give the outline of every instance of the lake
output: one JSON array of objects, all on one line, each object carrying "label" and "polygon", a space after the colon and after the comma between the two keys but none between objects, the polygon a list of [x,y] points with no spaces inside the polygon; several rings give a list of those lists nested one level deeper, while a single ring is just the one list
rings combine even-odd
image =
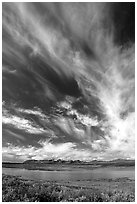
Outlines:
[{"label": "lake", "polygon": [[63,181],[73,181],[82,180],[101,179],[111,179],[122,178],[126,177],[130,179],[135,179],[135,168],[133,167],[115,167],[103,168],[99,167],[101,168],[97,168],[90,170],[82,169],[78,170],[66,171],[50,171],[32,170],[23,169],[11,168],[2,168],[2,173],[10,175],[19,176],[20,176],[25,179],[37,180],[54,181],[60,182]]}]

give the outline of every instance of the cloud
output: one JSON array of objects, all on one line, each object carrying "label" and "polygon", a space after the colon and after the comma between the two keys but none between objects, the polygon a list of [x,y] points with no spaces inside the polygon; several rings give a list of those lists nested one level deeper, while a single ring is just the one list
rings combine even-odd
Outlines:
[{"label": "cloud", "polygon": [[[91,153],[98,154],[99,158],[106,158],[108,153],[108,158],[115,153],[122,157],[122,155],[133,156],[135,139],[134,125],[135,117],[134,113],[135,109],[134,93],[135,85],[135,48],[133,44],[120,47],[114,42],[112,18],[109,5],[106,3],[65,3],[54,4],[40,3],[38,7],[36,3],[3,3],[3,82],[4,80],[3,96],[9,101],[21,101],[22,107],[30,107],[27,109],[18,107],[16,108],[3,109],[3,123],[10,126],[20,129],[31,134],[44,134],[49,133],[50,137],[59,137],[65,135],[68,141],[72,142],[69,138],[77,139],[77,144],[83,144],[90,149]],[[67,95],[72,95],[76,98],[81,97],[86,101],[88,108],[87,112],[82,114],[78,109],[73,107],[73,99],[65,101]],[[79,150],[70,143],[65,142],[67,151],[66,155],[67,159],[72,150],[74,158],[80,155]],[[52,112],[52,108],[59,109],[58,114],[56,110],[49,117],[40,109],[34,109],[35,105]],[[58,147],[51,143],[41,145],[44,152],[44,146],[52,149],[50,156],[52,157],[54,153],[53,149]],[[57,98],[62,101],[55,105]],[[31,149],[33,155],[35,155],[34,149],[26,147]],[[55,102],[51,105],[50,100]],[[41,156],[38,149],[38,156]],[[50,107],[54,105],[59,107]],[[63,151],[63,143],[61,146]],[[61,152],[57,157],[61,156]],[[11,134],[15,137],[17,135]]]},{"label": "cloud", "polygon": [[[48,134],[50,138],[60,138],[61,132],[57,136],[55,132],[57,129],[57,127],[64,132],[62,134],[69,138],[70,137],[74,137],[72,138],[77,139],[77,143],[82,143],[89,146],[93,149],[92,145],[93,141],[99,139],[99,136],[97,136],[93,129],[91,131],[91,126],[96,126],[100,123],[98,123],[96,118],[91,118],[90,116],[81,114],[77,112],[77,110],[72,108],[71,104],[65,101],[61,101],[58,105],[59,110],[61,111],[60,107],[61,108],[65,108],[67,112],[66,111],[68,117],[63,116],[59,115],[48,115],[44,114],[40,108],[34,107],[34,109],[29,109],[19,108],[15,106],[14,109],[17,113],[26,114],[21,117],[24,117],[32,115],[33,115],[38,118],[39,123],[45,128],[43,132]],[[76,119],[74,120],[69,117],[72,116],[75,115]],[[40,129],[39,128],[36,132],[37,135],[37,133]],[[31,134],[33,130],[31,128]],[[28,129],[26,125],[27,130],[28,132]],[[84,125],[85,127],[82,126]]]},{"label": "cloud", "polygon": [[6,134],[10,135],[10,136],[15,138],[18,139],[22,140],[23,142],[25,140],[24,136],[23,136],[20,134],[18,134],[10,130],[6,129],[4,130]]},{"label": "cloud", "polygon": [[[84,160],[101,159],[111,159],[118,158],[118,154],[122,158],[134,158],[134,153],[135,149],[134,144],[135,143],[133,135],[134,135],[134,128],[132,129],[134,125],[134,115],[133,113],[127,118],[119,120],[113,120],[113,127],[111,127],[111,134],[114,137],[109,137],[109,135],[105,135],[105,138],[98,135],[94,131],[88,123],[84,124],[86,129],[82,127],[83,123],[79,124],[73,120],[69,118],[65,117],[60,117],[54,116],[52,122],[52,129],[44,129],[35,124],[28,120],[11,114],[4,108],[3,111],[3,123],[11,125],[16,128],[23,130],[31,134],[38,134],[47,133],[50,139],[59,138],[54,132],[56,125],[60,128],[68,138],[66,139],[69,141],[69,136],[78,140],[76,142],[68,142],[60,143],[58,139],[58,143],[50,142],[50,140],[45,141],[41,140],[37,143],[42,147],[28,146],[15,146],[11,144],[8,144],[8,147],[3,147],[3,154],[4,158],[17,159],[17,160],[36,159],[48,159],[52,158],[57,159],[64,159],[66,160],[71,159],[75,160],[79,159]],[[29,115],[30,114],[34,115],[38,117],[43,121],[47,119],[47,122],[51,125],[50,117],[45,115],[40,109],[32,109],[15,108],[16,111],[20,113]],[[23,138],[17,134],[7,130],[12,136],[18,138],[22,140]],[[70,106],[66,105],[63,107],[67,108]],[[3,101],[3,106],[7,106],[6,105]],[[129,130],[129,124],[131,128]],[[85,145],[83,149],[82,145]],[[76,147],[79,146],[79,148]]]},{"label": "cloud", "polygon": [[3,147],[3,158],[10,158],[11,155],[13,155],[15,160],[37,159],[49,159],[54,158],[52,159],[57,159],[72,160],[70,159],[77,160],[77,159],[86,160],[88,155],[89,156],[90,156],[90,152],[87,150],[78,149],[76,148],[76,144],[74,143],[69,142],[63,143],[54,144],[49,141],[41,141],[40,139],[39,144],[42,146],[38,148],[31,146],[23,147],[25,146],[15,146],[9,143],[7,147]]},{"label": "cloud", "polygon": [[[101,151],[98,148],[98,151],[93,151],[89,149],[86,149],[78,148],[76,144],[71,142],[61,143],[52,143],[48,140],[44,141],[40,140],[38,143],[40,144],[40,147],[35,147],[30,145],[28,146],[16,146],[12,144],[8,143],[6,147],[3,147],[2,153],[3,157],[3,162],[6,158],[6,160],[13,161],[22,161],[30,159],[38,160],[49,159],[53,159],[58,160],[56,159],[69,160],[77,160],[90,161],[94,159],[103,160],[110,160],[119,158],[123,158],[124,159],[129,158],[134,159],[134,152],[125,152],[118,150],[120,151],[113,151],[109,149],[107,150],[106,148],[105,152]],[[97,141],[96,144],[97,146]]]},{"label": "cloud", "polygon": [[17,111],[21,113],[24,113],[30,115],[30,114],[40,117],[40,118],[45,120],[48,119],[48,116],[42,113],[43,112],[39,109],[41,108],[35,108],[34,110],[32,109],[16,108],[16,112]]},{"label": "cloud", "polygon": [[7,124],[12,126],[18,129],[24,130],[26,132],[32,134],[41,134],[47,132],[44,129],[33,122],[32,122],[29,120],[22,117],[17,116],[10,113],[4,108],[3,107],[3,111],[2,120],[3,124]]},{"label": "cloud", "polygon": [[66,110],[67,115],[70,116],[76,116],[76,120],[80,122],[82,124],[86,126],[97,126],[99,125],[99,121],[97,119],[97,115],[96,117],[92,117],[87,114],[84,115],[84,114],[79,113],[76,109],[72,108],[72,104],[66,101],[60,101],[62,102],[58,103],[58,107],[65,108]]}]

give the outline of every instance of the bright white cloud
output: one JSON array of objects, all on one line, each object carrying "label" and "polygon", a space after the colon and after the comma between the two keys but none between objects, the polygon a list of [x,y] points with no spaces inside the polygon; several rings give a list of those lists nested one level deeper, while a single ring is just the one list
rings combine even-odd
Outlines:
[{"label": "bright white cloud", "polygon": [[78,113],[79,112],[75,109],[73,109],[71,104],[69,103],[71,102],[63,101],[59,103],[58,102],[58,106],[62,108],[62,107],[66,109],[67,110],[67,114],[68,116],[71,115],[76,115],[78,121],[82,123],[83,125],[88,126],[95,126],[99,125],[99,120],[98,122],[97,117],[92,117],[88,115],[85,115]]},{"label": "bright white cloud", "polygon": [[44,141],[39,141],[40,146],[42,147],[34,147],[30,145],[25,147],[26,146],[16,146],[9,143],[8,142],[7,147],[3,147],[2,151],[3,153],[3,161],[5,158],[14,161],[18,160],[19,161],[23,161],[28,159],[41,160],[45,159],[49,159],[76,160],[82,160],[89,161],[94,159],[103,160],[109,160],[113,159],[122,158],[124,159],[129,158],[134,159],[134,152],[122,151],[116,151],[109,149],[105,149],[105,151],[98,149],[98,143],[101,143],[102,141],[95,142],[93,145],[97,147],[95,149],[98,151],[87,149],[77,148],[77,144],[70,142],[54,144],[52,143],[48,140]]},{"label": "bright white cloud", "polygon": [[28,114],[30,114],[40,117],[42,119],[48,119],[48,117],[44,114],[43,114],[41,110],[37,108],[37,109],[34,110],[30,109],[17,108],[16,111],[30,115]]},{"label": "bright white cloud", "polygon": [[83,115],[77,112],[77,111],[73,109],[68,111],[68,115],[76,115],[78,120],[84,125],[89,126],[97,126],[99,123],[97,119],[97,117],[91,118],[91,117],[87,115]]},{"label": "bright white cloud", "polygon": [[39,141],[39,145],[40,143],[41,147],[34,147],[30,146],[24,147],[25,146],[19,147],[21,146],[15,146],[9,143],[7,147],[3,147],[3,158],[7,158],[11,156],[9,155],[14,155],[14,160],[19,159],[23,160],[28,159],[49,159],[54,158],[52,159],[57,159],[72,160],[70,159],[78,160],[76,159],[86,160],[91,156],[90,152],[88,150],[78,149],[76,148],[76,144],[71,142],[54,144],[48,141]]},{"label": "bright white cloud", "polygon": [[3,112],[2,119],[3,124],[7,124],[19,129],[24,130],[26,132],[33,134],[38,134],[45,133],[45,130],[33,122],[33,123],[30,121],[26,119],[25,118],[10,114],[5,108],[3,108]]}]

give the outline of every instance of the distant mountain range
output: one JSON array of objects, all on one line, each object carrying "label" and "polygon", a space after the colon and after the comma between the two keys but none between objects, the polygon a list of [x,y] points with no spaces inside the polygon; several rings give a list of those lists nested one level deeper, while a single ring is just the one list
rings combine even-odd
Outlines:
[{"label": "distant mountain range", "polygon": [[57,160],[27,160],[22,163],[25,164],[81,164],[85,165],[83,164],[88,165],[119,165],[117,166],[121,165],[119,166],[127,165],[125,166],[130,165],[135,165],[135,160],[118,159],[117,159],[109,161],[91,160],[93,161],[88,162],[90,161],[71,160],[67,161],[59,159]]},{"label": "distant mountain range", "polygon": [[86,168],[90,169],[102,167],[126,167],[135,166],[135,160],[131,160],[119,159],[108,161],[102,161],[94,160],[89,162],[77,160],[64,161],[64,160],[59,159],[57,160],[27,160],[22,163],[16,163],[6,162],[2,162],[2,167],[5,168],[23,168],[31,170],[50,170],[48,171],[55,170],[65,170],[68,168]]}]

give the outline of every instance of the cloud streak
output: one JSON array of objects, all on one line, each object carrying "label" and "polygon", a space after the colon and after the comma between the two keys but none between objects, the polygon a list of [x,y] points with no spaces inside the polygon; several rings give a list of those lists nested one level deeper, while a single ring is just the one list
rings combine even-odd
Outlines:
[{"label": "cloud streak", "polygon": [[18,129],[24,130],[26,132],[32,134],[41,134],[45,132],[45,130],[37,125],[38,124],[33,123],[30,121],[22,117],[17,116],[9,113],[6,109],[3,109],[3,113],[2,120],[3,124],[7,124],[12,126]]},{"label": "cloud streak", "polygon": [[[131,41],[121,45],[119,40],[117,43],[116,28],[114,19],[116,4],[106,3],[32,3],[20,3],[3,3],[3,100],[6,101],[3,105],[3,124],[19,129],[26,133],[39,136],[44,135],[52,140],[52,143],[41,143],[43,155],[51,147],[50,157],[54,157],[56,153],[58,158],[65,154],[65,158],[77,158],[80,153],[80,148],[84,159],[84,147],[86,156],[91,159],[95,157],[110,158],[113,153],[120,157],[125,157],[125,155],[133,157],[134,152],[135,134],[134,130],[135,112],[135,52],[134,42]],[[27,147],[27,143],[22,147],[36,156],[35,151],[39,152],[37,158],[43,157],[36,147]],[[8,147],[7,151],[10,151],[14,144]],[[11,133],[12,137],[17,137],[16,133]],[[10,104],[8,109],[5,104]],[[17,103],[17,107],[13,106]]]}]

